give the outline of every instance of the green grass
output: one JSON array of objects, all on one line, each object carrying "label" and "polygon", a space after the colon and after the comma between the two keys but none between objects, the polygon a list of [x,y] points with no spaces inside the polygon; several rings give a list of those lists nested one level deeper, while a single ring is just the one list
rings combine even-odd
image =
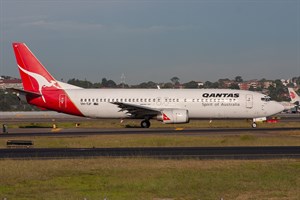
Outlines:
[{"label": "green grass", "polygon": [[227,161],[214,161],[192,160],[188,159],[180,160],[145,159],[138,158],[126,159],[118,159],[101,158],[97,159],[91,159],[35,160],[0,160],[0,198],[17,199],[84,199],[104,199],[105,195],[108,199],[128,200],[153,199],[171,198],[169,199],[222,199],[267,199],[280,200],[284,199],[295,200],[299,198],[300,194],[300,160],[294,160],[242,161],[231,160]]},{"label": "green grass", "polygon": [[126,135],[122,134],[118,135],[95,135],[85,136],[84,133],[80,136],[59,136],[59,132],[53,133],[53,136],[47,137],[40,137],[36,136],[32,137],[18,137],[0,138],[0,148],[6,148],[6,141],[15,139],[20,140],[33,140],[35,148],[87,148],[98,147],[96,148],[107,147],[170,147],[179,146],[183,147],[194,146],[300,146],[300,131],[293,131],[291,132],[281,132],[271,133],[263,136],[261,135],[257,135],[256,132],[243,135],[236,134],[232,135],[203,135],[205,136],[197,135],[177,135],[169,134],[171,135],[132,134]]}]

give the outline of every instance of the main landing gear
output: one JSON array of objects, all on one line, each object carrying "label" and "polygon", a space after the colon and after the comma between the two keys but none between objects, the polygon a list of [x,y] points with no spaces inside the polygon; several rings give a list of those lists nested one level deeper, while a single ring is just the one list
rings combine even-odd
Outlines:
[{"label": "main landing gear", "polygon": [[257,123],[255,122],[252,123],[252,128],[256,128],[257,127]]},{"label": "main landing gear", "polygon": [[141,123],[141,127],[144,128],[149,128],[151,124],[149,120],[143,120]]}]

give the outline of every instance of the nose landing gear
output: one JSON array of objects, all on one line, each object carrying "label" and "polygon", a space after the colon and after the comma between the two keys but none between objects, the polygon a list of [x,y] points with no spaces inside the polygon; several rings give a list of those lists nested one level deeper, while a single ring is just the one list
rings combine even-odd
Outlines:
[{"label": "nose landing gear", "polygon": [[149,128],[151,124],[149,120],[143,120],[141,123],[141,127],[144,128]]}]

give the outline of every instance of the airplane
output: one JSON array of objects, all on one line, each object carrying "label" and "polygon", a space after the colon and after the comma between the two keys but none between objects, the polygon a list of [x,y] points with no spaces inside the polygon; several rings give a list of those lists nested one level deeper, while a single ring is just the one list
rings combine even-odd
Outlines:
[{"label": "airplane", "polygon": [[288,88],[289,92],[289,95],[291,99],[291,101],[285,101],[277,102],[284,106],[284,112],[286,112],[297,107],[295,99],[294,101],[293,98],[296,99],[296,95],[297,95],[293,89],[292,88]]},{"label": "airplane", "polygon": [[293,88],[288,88],[290,99],[291,97],[291,103],[296,103],[297,101],[299,105],[300,101],[300,98]]},{"label": "airplane", "polygon": [[141,119],[141,128],[149,128],[151,124],[149,120],[157,120],[167,124],[176,124],[187,123],[192,119],[199,119],[203,118],[210,119],[252,119],[252,128],[258,127],[256,122],[267,117],[280,112],[284,109],[282,105],[277,102],[271,100],[270,97],[259,93],[248,91],[224,89],[86,89],[82,88],[58,81],[52,76],[24,43],[16,42],[12,44],[23,85],[23,90],[17,89],[13,89],[25,98],[29,104],[34,105],[40,108],[84,117],[95,118],[115,118],[122,119],[126,118]]},{"label": "airplane", "polygon": [[284,111],[287,111],[296,107],[297,106],[293,103],[285,101],[280,101],[282,102],[277,102],[279,103],[284,107]]}]

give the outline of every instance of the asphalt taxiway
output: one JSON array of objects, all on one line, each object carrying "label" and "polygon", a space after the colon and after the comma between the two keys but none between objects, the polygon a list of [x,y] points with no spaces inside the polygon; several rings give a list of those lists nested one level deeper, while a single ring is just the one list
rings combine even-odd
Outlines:
[{"label": "asphalt taxiway", "polygon": [[4,149],[0,149],[0,158],[3,159],[9,158],[18,159],[37,159],[70,158],[80,158],[103,157],[130,157],[165,158],[187,158],[210,159],[273,159],[284,158],[288,159],[293,158],[300,158],[300,146],[274,146],[270,147],[160,147],[126,148],[46,148]]},{"label": "asphalt taxiway", "polygon": [[[24,112],[0,112],[0,120],[2,123],[19,122],[34,122],[32,123],[41,122],[51,122],[55,121],[64,122],[73,122],[92,121],[96,121],[100,119],[94,119],[83,117],[81,117],[65,114],[52,111],[26,111]],[[289,122],[300,122],[300,113],[281,113],[276,115],[273,117],[280,119],[280,121]],[[206,119],[204,120],[208,120],[210,119]]]}]

